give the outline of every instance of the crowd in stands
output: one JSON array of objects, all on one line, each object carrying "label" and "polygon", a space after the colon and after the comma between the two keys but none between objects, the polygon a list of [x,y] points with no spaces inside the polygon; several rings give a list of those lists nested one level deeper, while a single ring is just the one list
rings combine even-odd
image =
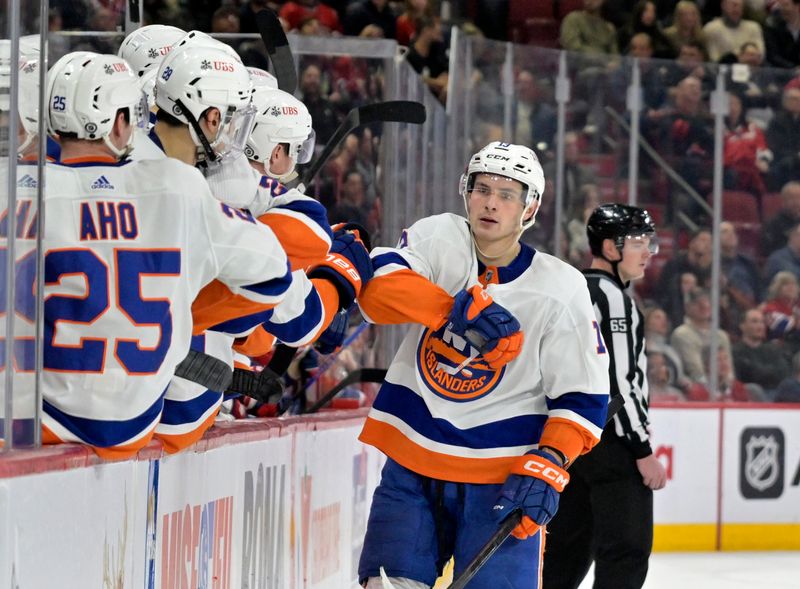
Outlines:
[{"label": "crowd in stands", "polygon": [[[405,58],[442,102],[447,101],[449,28],[454,23],[475,40],[473,78],[469,80],[476,120],[472,140],[476,146],[504,137],[503,45],[479,44],[483,38],[518,41],[570,51],[572,86],[564,145],[562,244],[553,244],[557,121],[554,93],[558,58],[520,51],[513,68],[512,141],[532,145],[543,160],[547,189],[535,228],[525,238],[542,250],[559,250],[575,265],[583,268],[590,258],[584,228],[589,213],[602,201],[627,199],[627,136],[614,126],[604,110],[610,106],[623,114],[630,77],[626,58],[639,58],[642,89],[641,135],[655,150],[664,163],[641,156],[638,195],[659,223],[662,248],[636,292],[646,306],[652,398],[677,400],[800,401],[800,68],[800,0],[643,0],[634,3],[621,0],[474,0],[454,3],[437,0],[144,0],[145,20],[220,33],[256,33],[255,13],[268,6],[279,14],[285,29],[303,35],[394,39],[406,48]],[[381,126],[364,127],[346,138],[311,190],[329,209],[331,221],[353,220],[378,233],[382,224]],[[384,99],[385,80],[382,60],[304,55],[300,60],[298,94],[312,114],[318,149],[325,144],[350,108]],[[718,362],[720,392],[709,392],[711,259],[710,204],[713,185],[714,129],[710,96],[717,82],[717,63],[730,65],[726,79],[729,103],[723,136],[724,198],[721,243],[722,265]],[[51,0],[50,29],[115,30],[123,4],[114,0]],[[268,64],[258,41],[229,39],[248,65],[265,68]],[[679,185],[664,172],[668,165],[686,181]]]}]

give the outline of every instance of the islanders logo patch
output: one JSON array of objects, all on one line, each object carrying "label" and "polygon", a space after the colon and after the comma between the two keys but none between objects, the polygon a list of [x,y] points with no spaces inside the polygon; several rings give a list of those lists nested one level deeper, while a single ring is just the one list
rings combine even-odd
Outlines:
[{"label": "islanders logo patch", "polygon": [[479,352],[466,339],[451,332],[448,324],[435,331],[426,328],[417,351],[417,363],[419,372],[428,388],[436,395],[451,401],[462,402],[471,401],[489,394],[496,386],[505,371],[505,367],[499,370],[494,370],[479,356]]}]

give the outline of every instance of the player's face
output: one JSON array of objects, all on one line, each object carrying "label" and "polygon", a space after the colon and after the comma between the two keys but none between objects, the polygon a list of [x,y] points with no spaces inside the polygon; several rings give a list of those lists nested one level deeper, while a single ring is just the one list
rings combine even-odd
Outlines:
[{"label": "player's face", "polygon": [[512,238],[516,240],[520,231],[520,220],[524,210],[523,187],[520,182],[506,177],[487,174],[479,174],[476,178],[472,189],[469,193],[469,219],[475,239],[481,244],[487,245]]},{"label": "player's face", "polygon": [[648,263],[653,254],[653,244],[651,244],[651,237],[647,235],[631,236],[626,237],[622,253],[623,257],[618,267],[619,274],[623,281],[635,280],[641,278],[644,274]]}]

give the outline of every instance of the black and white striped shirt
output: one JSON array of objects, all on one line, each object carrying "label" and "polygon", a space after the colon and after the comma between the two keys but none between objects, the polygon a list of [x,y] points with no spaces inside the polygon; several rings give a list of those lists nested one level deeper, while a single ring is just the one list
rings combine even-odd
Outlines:
[{"label": "black and white striped shirt", "polygon": [[609,356],[609,375],[611,397],[622,395],[625,403],[612,420],[614,431],[630,449],[636,459],[651,455],[648,430],[648,386],[646,377],[647,363],[645,354],[644,323],[642,314],[631,298],[625,291],[622,283],[610,273],[597,269],[589,269],[584,272],[598,324]]}]

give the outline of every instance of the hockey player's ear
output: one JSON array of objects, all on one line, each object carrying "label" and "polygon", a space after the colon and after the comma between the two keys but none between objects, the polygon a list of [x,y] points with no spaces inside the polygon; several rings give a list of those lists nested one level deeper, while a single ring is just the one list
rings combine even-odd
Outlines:
[{"label": "hockey player's ear", "polygon": [[217,108],[211,107],[205,111],[201,117],[200,124],[209,139],[213,141],[217,136],[221,122],[221,117],[220,112]]},{"label": "hockey player's ear", "polygon": [[130,115],[127,109],[119,109],[116,114],[113,126],[109,138],[114,145],[119,149],[123,148],[128,144],[133,128],[130,122]]},{"label": "hockey player's ear", "polygon": [[531,220],[538,210],[540,203],[538,200],[534,200],[527,208],[523,214],[523,223],[526,223]]}]

